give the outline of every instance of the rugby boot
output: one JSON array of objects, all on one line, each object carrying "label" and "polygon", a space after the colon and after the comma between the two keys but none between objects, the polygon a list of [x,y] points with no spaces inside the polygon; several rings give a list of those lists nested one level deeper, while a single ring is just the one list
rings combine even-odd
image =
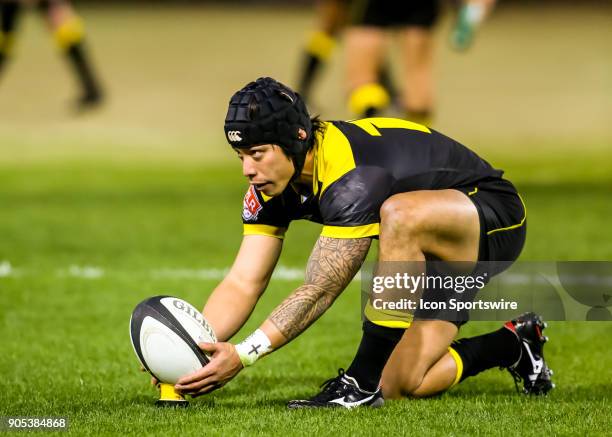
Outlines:
[{"label": "rugby boot", "polygon": [[521,353],[518,360],[513,364],[506,368],[513,377],[518,391],[519,391],[519,382],[523,384],[522,392],[525,394],[544,395],[548,393],[555,386],[551,379],[553,372],[547,365],[544,358],[543,349],[544,344],[548,341],[547,337],[543,335],[543,331],[547,326],[540,316],[532,312],[528,312],[521,315],[505,324],[505,327],[515,333],[521,345]]},{"label": "rugby boot", "polygon": [[344,369],[339,369],[338,376],[332,378],[324,382],[321,386],[322,390],[316,395],[308,399],[302,400],[292,400],[286,406],[291,409],[304,408],[336,408],[341,407],[349,409],[362,406],[379,407],[383,405],[384,401],[380,387],[376,391],[371,392],[361,389],[355,379],[345,374]]}]

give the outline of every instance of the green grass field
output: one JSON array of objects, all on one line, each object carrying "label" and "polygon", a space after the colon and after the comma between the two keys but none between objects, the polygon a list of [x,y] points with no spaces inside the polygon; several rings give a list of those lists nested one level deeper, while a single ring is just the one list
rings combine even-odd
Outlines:
[{"label": "green grass field", "polygon": [[[226,102],[232,90],[257,75],[274,74],[289,80],[298,54],[293,52],[311,18],[301,11],[258,9],[248,12],[215,8],[142,10],[126,8],[84,8],[91,32],[91,41],[111,95],[109,105],[98,113],[76,120],[63,112],[72,84],[33,17],[26,21],[20,55],[0,85],[0,416],[68,416],[71,433],[78,435],[168,434],[383,435],[413,434],[442,435],[609,435],[612,382],[611,323],[555,322],[549,325],[546,352],[558,387],[546,398],[527,398],[516,394],[509,374],[494,369],[471,379],[437,399],[388,402],[383,409],[350,411],[286,411],[286,400],[310,394],[339,367],[348,365],[360,337],[359,287],[353,283],[323,318],[293,343],[245,371],[224,389],[193,402],[187,410],[160,410],[152,405],[157,393],[139,369],[129,341],[128,322],[133,307],[147,296],[164,293],[177,295],[200,307],[232,259],[241,239],[241,200],[246,187],[237,162],[223,141],[221,126]],[[440,130],[472,146],[516,182],[529,208],[529,236],[522,260],[612,260],[612,148],[612,131],[605,121],[604,101],[610,99],[609,52],[594,30],[604,15],[593,9],[547,11],[548,22],[535,26],[530,15],[546,12],[536,9],[502,9],[485,30],[480,44],[465,59],[442,48],[446,21],[440,35]],[[239,13],[258,49],[291,53],[284,61],[275,58],[259,69],[254,54],[249,54],[249,69],[230,69],[226,53],[241,46],[238,38],[222,25]],[[320,227],[309,223],[294,223],[288,234],[280,265],[292,273],[302,269]],[[276,276],[238,340],[254,329],[286,294],[301,283],[294,276]],[[319,96],[330,96],[322,115],[344,118],[339,81],[340,67],[335,63],[323,82]],[[578,47],[577,34],[592,52],[577,51],[577,67],[560,69],[563,47]],[[274,39],[271,30],[256,35],[252,17],[277,25],[293,38]],[[471,323],[460,334],[468,336],[495,328],[498,323]],[[571,14],[578,29],[569,36],[559,31]],[[150,45],[152,30],[168,23],[158,45]],[[554,42],[539,39],[544,27],[558,35]],[[523,29],[513,42],[503,37],[515,27]],[[527,64],[531,82],[519,74]],[[189,56],[174,48],[182,41]],[[222,74],[219,86],[206,82]],[[170,59],[160,66],[159,50]],[[217,33],[227,47],[209,37]],[[525,47],[523,52],[513,51],[512,43]],[[468,95],[470,112],[461,110]],[[197,25],[210,19],[210,29]],[[597,29],[612,37],[609,27]]]}]

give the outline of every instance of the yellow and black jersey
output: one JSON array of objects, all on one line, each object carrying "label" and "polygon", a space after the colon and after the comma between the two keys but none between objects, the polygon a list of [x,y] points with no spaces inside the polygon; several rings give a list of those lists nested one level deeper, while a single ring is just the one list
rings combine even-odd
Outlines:
[{"label": "yellow and black jersey", "polygon": [[312,194],[308,196],[299,195],[290,185],[280,196],[270,198],[250,187],[244,199],[243,217],[244,234],[262,234],[282,238],[291,221],[299,219],[305,219],[323,224],[322,237],[346,238],[377,237],[379,230],[379,210],[384,201],[394,194],[411,191],[474,187],[481,181],[501,179],[503,172],[494,168],[475,153],[456,141],[420,124],[400,119],[386,118],[368,118],[351,121],[331,121],[325,123],[325,128],[316,141],[314,153],[314,170]]}]

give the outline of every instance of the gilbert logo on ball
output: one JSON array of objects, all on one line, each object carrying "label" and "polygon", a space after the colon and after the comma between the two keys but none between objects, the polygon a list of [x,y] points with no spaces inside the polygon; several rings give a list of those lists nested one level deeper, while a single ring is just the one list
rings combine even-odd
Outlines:
[{"label": "gilbert logo on ball", "polygon": [[211,327],[198,310],[187,302],[181,299],[169,296],[156,296],[147,299],[137,305],[132,314],[130,322],[130,333],[132,345],[139,360],[145,369],[153,376],[162,383],[175,384],[181,377],[194,372],[209,362],[209,357],[196,345],[201,342],[211,343],[216,342],[216,337]]}]

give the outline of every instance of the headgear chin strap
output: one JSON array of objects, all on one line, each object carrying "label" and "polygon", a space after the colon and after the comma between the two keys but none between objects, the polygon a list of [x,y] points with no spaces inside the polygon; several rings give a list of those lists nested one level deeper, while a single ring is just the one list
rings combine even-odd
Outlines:
[{"label": "headgear chin strap", "polygon": [[[232,147],[245,148],[260,144],[277,144],[290,156],[294,164],[295,172],[292,180],[299,176],[303,168],[307,152],[312,141],[312,123],[305,104],[300,95],[281,83],[269,77],[264,77],[248,84],[233,95],[230,101],[224,127],[226,137]],[[304,129],[307,135],[305,140],[300,140],[298,133],[300,128]]]}]

